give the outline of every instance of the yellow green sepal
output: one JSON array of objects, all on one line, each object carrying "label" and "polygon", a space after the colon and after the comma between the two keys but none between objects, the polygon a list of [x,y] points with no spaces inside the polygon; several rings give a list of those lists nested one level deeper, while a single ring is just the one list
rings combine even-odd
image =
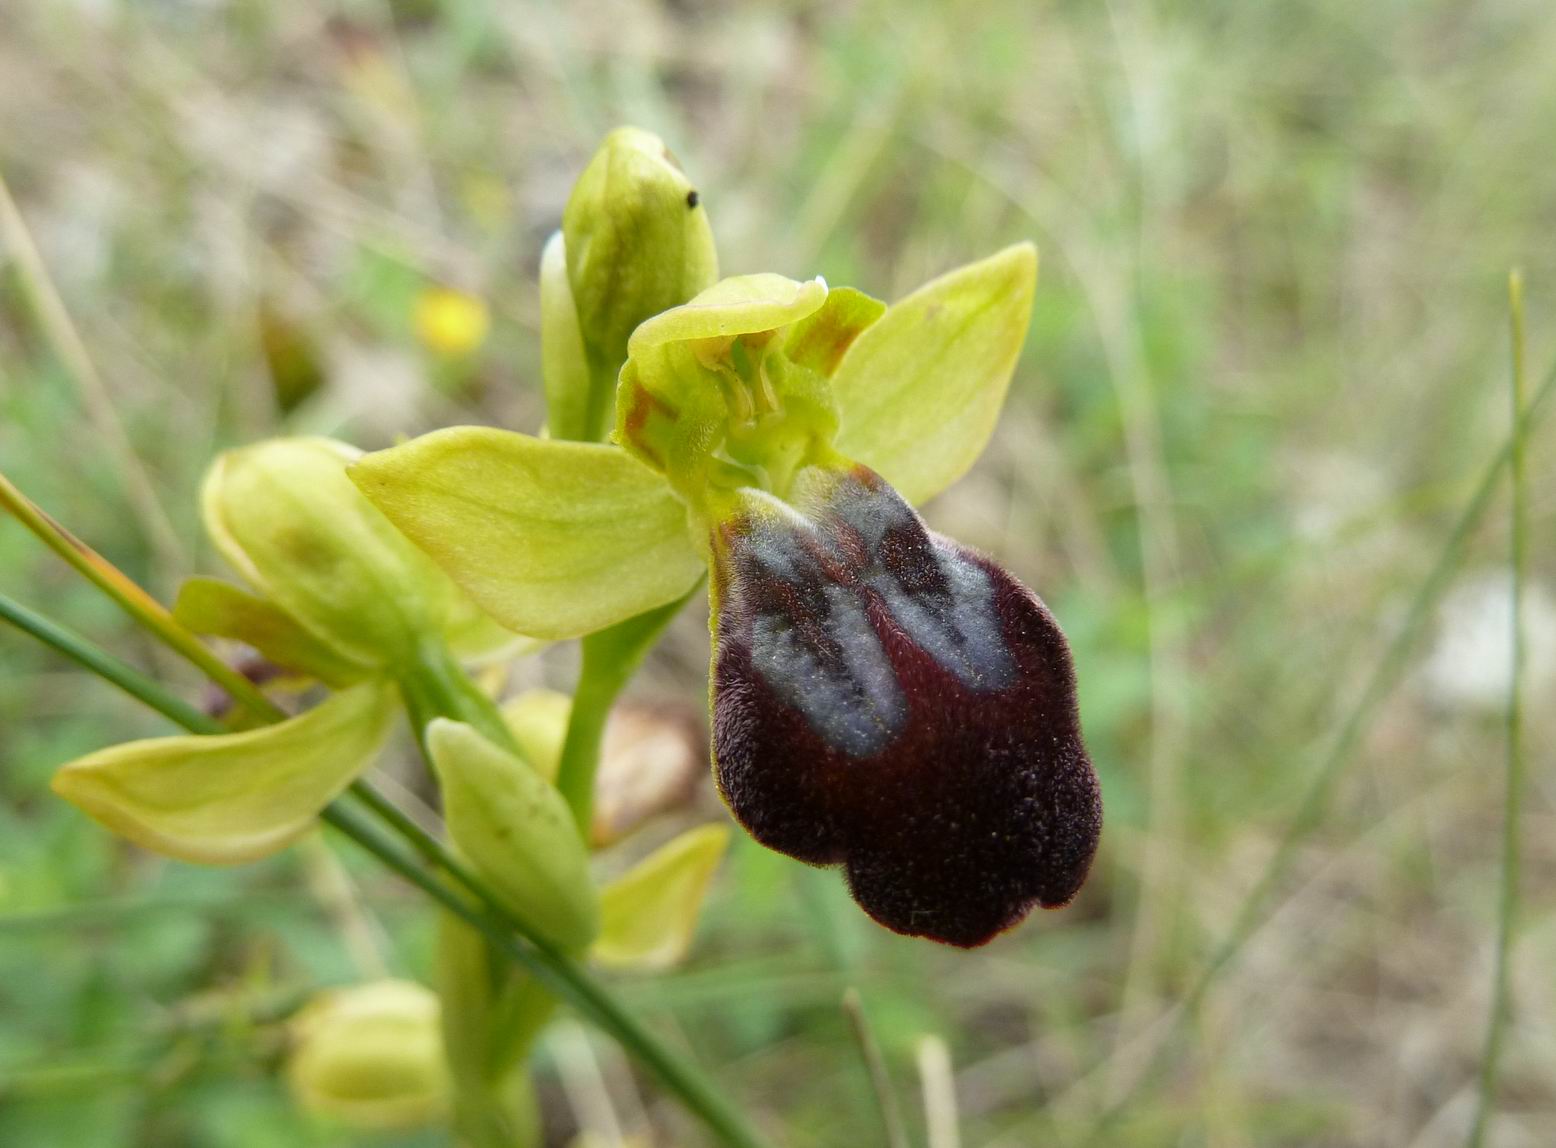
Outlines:
[{"label": "yellow green sepal", "polygon": [[365,683],[342,692],[303,714],[279,723],[233,734],[156,738],[110,747],[64,765],[56,774],[51,788],[109,829],[152,851],[187,861],[212,864],[234,864],[256,860],[282,849],[312,826],[318,814],[368,765],[382,743],[395,710],[392,691],[378,683]]},{"label": "yellow green sepal", "polygon": [[689,950],[701,909],[714,874],[726,850],[730,834],[726,825],[704,825],[683,833],[654,852],[604,889],[601,901],[601,929],[590,956],[605,966],[643,970],[663,970],[681,961]]},{"label": "yellow green sepal", "polygon": [[627,339],[642,321],[690,299],[717,279],[717,256],[705,205],[665,143],[651,132],[621,127],[608,135],[575,184],[562,218],[566,269],[583,342],[597,388],[606,388],[595,400],[601,411],[609,410],[609,387],[626,355]]}]

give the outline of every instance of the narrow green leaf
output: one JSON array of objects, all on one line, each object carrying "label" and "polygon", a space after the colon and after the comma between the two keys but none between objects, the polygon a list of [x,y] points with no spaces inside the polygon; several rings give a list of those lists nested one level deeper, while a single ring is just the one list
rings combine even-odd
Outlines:
[{"label": "narrow green leaf", "polygon": [[111,830],[152,851],[195,863],[228,864],[251,861],[280,850],[310,827],[318,813],[368,765],[381,744],[393,714],[392,693],[381,684],[358,684],[296,718],[242,733],[159,738],[110,747],[64,765],[53,778],[53,790]]},{"label": "narrow green leaf", "polygon": [[942,490],[965,472],[985,446],[995,424],[1028,326],[1037,272],[1037,251],[1031,244],[1020,244],[937,278],[888,308],[884,316],[861,334],[843,358],[833,381],[842,421],[836,444],[839,451],[879,472],[910,501],[918,504]]},{"label": "narrow green leaf", "polygon": [[446,825],[452,842],[511,909],[543,935],[566,950],[582,949],[594,938],[599,924],[597,897],[588,873],[588,852],[559,793],[531,765],[491,743],[468,725],[439,718],[427,726],[427,745],[443,791]]},{"label": "narrow green leaf", "polygon": [[644,970],[664,969],[680,961],[689,949],[706,892],[730,839],[727,825],[703,825],[672,839],[604,889],[601,900],[601,930],[590,956],[603,965]]},{"label": "narrow green leaf", "polygon": [[692,542],[684,508],[662,478],[618,448],[596,444],[553,441],[490,428],[460,427],[438,431],[360,459],[349,472],[360,489],[401,531],[429,554],[474,600],[508,628],[533,637],[557,639],[580,636],[677,599],[695,583],[705,566]]}]

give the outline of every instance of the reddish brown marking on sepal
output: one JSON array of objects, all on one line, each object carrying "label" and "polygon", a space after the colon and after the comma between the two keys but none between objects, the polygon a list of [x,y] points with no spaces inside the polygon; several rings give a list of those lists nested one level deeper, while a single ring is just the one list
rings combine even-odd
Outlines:
[{"label": "reddish brown marking on sepal", "polygon": [[641,455],[645,456],[662,470],[664,466],[664,459],[661,453],[651,446],[642,433],[650,416],[657,413],[673,421],[680,415],[677,408],[639,383],[631,385],[628,409],[623,424],[625,437]]},{"label": "reddish brown marking on sepal", "polygon": [[854,897],[873,918],[892,930],[969,948],[1017,924],[1035,905],[1056,908],[1070,902],[1084,880],[1102,829],[1100,790],[1080,736],[1071,656],[1059,626],[1038,598],[994,563],[926,529],[920,518],[874,473],[861,468],[837,479],[808,517],[755,514],[718,533],[715,544],[719,610],[713,671],[715,769],[719,788],[737,818],[761,843],[809,863],[843,865]]}]

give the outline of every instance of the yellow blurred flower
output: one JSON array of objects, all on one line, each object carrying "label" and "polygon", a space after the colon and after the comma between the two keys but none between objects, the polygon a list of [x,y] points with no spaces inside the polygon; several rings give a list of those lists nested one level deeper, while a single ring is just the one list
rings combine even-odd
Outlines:
[{"label": "yellow blurred flower", "polygon": [[447,1111],[449,1087],[440,1034],[438,997],[420,984],[401,980],[382,980],[319,994],[291,1022],[293,1048],[285,1070],[295,1099],[304,1110],[357,1128],[390,1130],[414,1128],[442,1118]]},{"label": "yellow blurred flower", "polygon": [[478,297],[445,287],[429,287],[420,294],[416,303],[415,322],[418,337],[425,346],[436,353],[451,357],[464,356],[479,348],[485,339],[489,328],[489,314],[485,302]]}]

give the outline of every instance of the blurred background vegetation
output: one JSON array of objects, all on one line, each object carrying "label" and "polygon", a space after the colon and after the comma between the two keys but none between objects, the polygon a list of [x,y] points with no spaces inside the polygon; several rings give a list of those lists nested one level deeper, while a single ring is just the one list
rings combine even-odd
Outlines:
[{"label": "blurred background vegetation", "polygon": [[[882,1134],[839,998],[858,986],[916,1135],[944,1042],[966,1145],[1445,1145],[1463,1142],[1492,983],[1508,668],[1506,491],[1456,552],[1455,576],[1385,691],[1364,692],[1471,492],[1508,435],[1506,273],[1525,268],[1535,381],[1556,348],[1556,21],[1546,0],[841,2],[382,0],[6,0],[0,7],[0,167],[104,384],[85,388],[30,306],[13,244],[0,244],[0,466],[37,501],[165,598],[185,573],[217,569],[196,524],[196,484],[215,449],[281,431],[337,434],[370,448],[440,424],[539,425],[537,262],[575,175],[604,131],[628,121],[666,136],[708,203],[727,274],[770,269],[894,297],[936,272],[1030,236],[1044,255],[1032,330],[997,439],[974,473],[928,508],[931,522],[998,556],[1049,601],[1075,643],[1087,735],[1106,787],[1108,822],[1098,867],[1079,900],[970,955],[888,935],[855,912],[838,882],[738,841],[688,966],[619,988],[790,1146],[880,1144]],[[316,849],[233,871],[197,870],[136,853],[46,792],[52,767],[84,750],[166,728],[100,683],[6,631],[0,641],[0,1140],[15,1146],[439,1144],[435,1134],[374,1139],[312,1124],[293,1112],[276,1074],[286,1014],[313,988],[359,978],[375,947],[341,943],[354,885],[387,968],[427,976],[432,918],[413,894],[342,850],[350,882]],[[1522,916],[1497,1146],[1556,1144],[1556,779],[1548,768],[1556,738],[1556,426],[1531,439],[1530,731]],[[575,1126],[702,1142],[606,1042],[566,1025],[545,1043],[542,1082],[559,1145]],[[200,688],[14,523],[0,522],[0,586],[197,694]],[[634,687],[635,697],[696,707],[704,689],[705,615],[689,610]],[[1215,974],[1192,1016],[1174,1011],[1231,930],[1244,898],[1286,839],[1294,843],[1248,943]],[[559,647],[515,668],[514,684],[570,684],[572,651]],[[1313,779],[1332,765],[1314,817],[1296,821]],[[683,818],[718,816],[709,792]]]}]

